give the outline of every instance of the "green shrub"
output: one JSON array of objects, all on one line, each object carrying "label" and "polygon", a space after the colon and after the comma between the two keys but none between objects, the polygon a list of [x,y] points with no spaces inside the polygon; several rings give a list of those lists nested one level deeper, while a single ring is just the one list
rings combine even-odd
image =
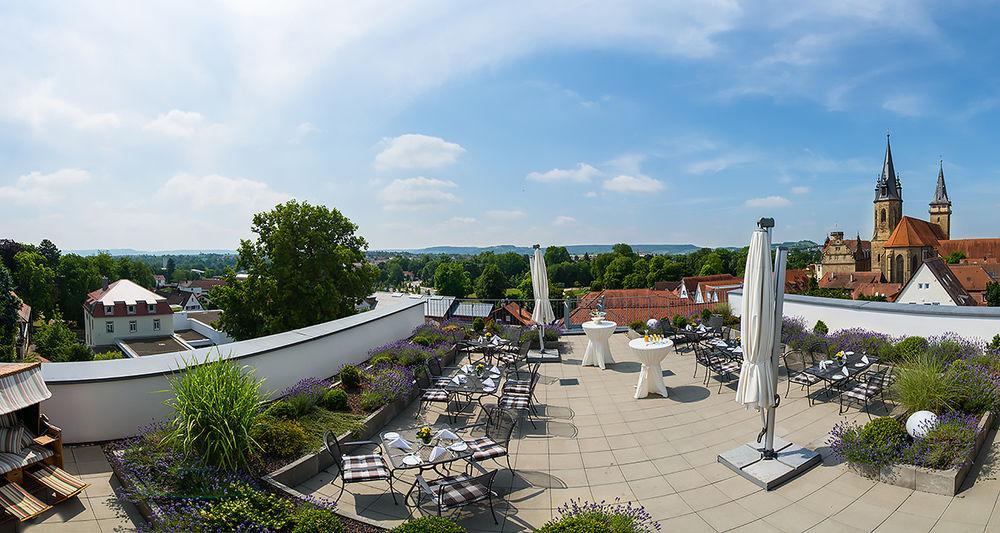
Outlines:
[{"label": "green shrub", "polygon": [[868,422],[864,427],[859,427],[855,424],[841,423],[835,426],[832,432],[831,447],[836,455],[843,458],[851,464],[866,466],[877,468],[898,462],[902,457],[906,449],[907,435],[904,428],[894,417],[880,417]]},{"label": "green shrub", "polygon": [[975,359],[960,359],[953,362],[948,368],[947,376],[957,388],[956,409],[966,413],[982,413],[990,410],[995,411],[1000,407],[1000,392],[995,382],[995,371],[991,366],[982,364],[976,359],[984,359],[980,357]]},{"label": "green shrub", "polygon": [[1000,350],[1000,334],[998,334],[993,337],[991,341],[988,345],[988,349],[995,352]]},{"label": "green shrub", "polygon": [[484,319],[480,317],[475,317],[472,322],[472,328],[473,332],[478,333],[482,333],[485,327],[485,323]]},{"label": "green shrub", "polygon": [[389,402],[391,399],[386,397],[386,395],[378,392],[369,390],[362,393],[360,400],[360,407],[366,412],[373,412]]},{"label": "green shrub", "polygon": [[111,360],[122,359],[123,356],[121,352],[116,350],[109,350],[109,351],[97,354],[95,354],[93,360]]},{"label": "green shrub", "polygon": [[947,469],[958,466],[970,460],[976,435],[976,423],[974,417],[958,417],[941,421],[931,428],[923,438],[917,439],[907,452],[905,458],[906,462],[928,468],[941,469]]},{"label": "green shrub", "polygon": [[295,508],[292,502],[273,494],[257,490],[243,483],[232,486],[228,497],[212,504],[200,514],[208,531],[229,531],[244,530],[246,524],[251,524],[267,530],[282,530],[290,525]]},{"label": "green shrub", "polygon": [[391,353],[380,353],[370,358],[369,363],[373,366],[379,366],[388,363],[395,363],[396,359],[395,355]]},{"label": "green shrub", "polygon": [[192,360],[185,369],[169,379],[172,397],[163,403],[174,411],[169,424],[170,431],[165,440],[190,457],[196,457],[208,465],[228,470],[235,470],[246,466],[250,458],[260,447],[250,435],[261,411],[261,381],[254,379],[252,368],[238,366],[232,361],[219,359],[212,361],[207,357],[201,364]]},{"label": "green shrub", "polygon": [[966,352],[966,348],[960,343],[951,339],[944,339],[928,346],[926,353],[930,356],[946,364],[958,359]]},{"label": "green shrub", "polygon": [[707,322],[710,318],[712,314],[712,313],[711,309],[706,308],[701,311],[701,317],[703,322]]},{"label": "green shrub", "polygon": [[33,337],[34,348],[40,355],[53,362],[63,362],[88,359],[74,359],[82,356],[81,348],[90,353],[88,349],[79,343],[77,337],[62,320],[56,319],[38,327]]},{"label": "green shrub", "polygon": [[642,531],[636,527],[631,517],[621,514],[611,514],[594,511],[564,517],[546,524],[538,529],[538,533],[638,533]]},{"label": "green shrub", "polygon": [[629,324],[629,328],[641,334],[645,333],[647,328],[644,322],[640,320],[635,320]]},{"label": "green shrub", "polygon": [[429,359],[430,355],[427,351],[411,347],[402,349],[396,354],[395,361],[399,364],[405,366],[412,366],[424,364]]},{"label": "green shrub", "polygon": [[904,363],[898,370],[898,375],[893,387],[893,392],[899,403],[910,413],[922,410],[927,410],[937,413],[953,410],[958,405],[962,392],[951,376],[946,373],[940,362],[926,354],[922,354]]},{"label": "green shrub", "polygon": [[900,445],[904,443],[907,437],[906,431],[902,424],[896,419],[890,416],[876,418],[868,422],[860,431],[859,436],[864,442],[871,443],[887,443],[893,445]]},{"label": "green shrub", "polygon": [[906,338],[895,345],[897,351],[900,358],[904,360],[913,358],[926,351],[928,347],[928,343],[925,338],[917,336],[912,336]]},{"label": "green shrub", "polygon": [[903,360],[896,345],[889,343],[885,343],[878,346],[874,352],[881,362],[887,364],[891,363],[894,364],[901,362]]},{"label": "green shrub", "polygon": [[675,315],[671,321],[675,328],[680,329],[684,329],[689,323],[687,318],[681,315]]},{"label": "green shrub", "polygon": [[295,419],[297,416],[297,409],[287,401],[283,400],[279,400],[272,403],[265,409],[264,414],[270,417],[288,419]]},{"label": "green shrub", "polygon": [[813,328],[813,333],[817,335],[826,335],[829,331],[828,327],[822,320],[818,320]]},{"label": "green shrub", "polygon": [[468,530],[460,525],[446,518],[434,516],[426,516],[411,519],[392,529],[390,533],[463,533]]},{"label": "green shrub", "polygon": [[252,436],[265,454],[280,457],[296,456],[305,451],[309,438],[304,428],[298,421],[281,418],[275,418],[268,416],[261,416],[252,432]]},{"label": "green shrub", "polygon": [[340,379],[345,389],[352,391],[357,390],[361,385],[363,378],[363,373],[359,367],[352,365],[346,365],[341,370],[340,375]]},{"label": "green shrub", "polygon": [[332,510],[319,508],[308,505],[303,505],[297,509],[292,518],[295,525],[292,529],[292,533],[340,533],[344,530],[343,525],[338,517]]},{"label": "green shrub", "polygon": [[324,408],[331,411],[349,411],[348,398],[348,394],[343,389],[331,389],[325,392],[319,404]]}]

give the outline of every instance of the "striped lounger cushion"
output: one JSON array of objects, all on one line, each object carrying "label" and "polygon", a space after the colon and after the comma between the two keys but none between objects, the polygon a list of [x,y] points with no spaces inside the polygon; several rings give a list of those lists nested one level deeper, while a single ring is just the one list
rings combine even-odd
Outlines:
[{"label": "striped lounger cushion", "polygon": [[0,487],[0,506],[9,513],[18,518],[19,521],[25,521],[49,509],[50,507],[37,499],[27,492],[21,487],[13,483],[8,483]]},{"label": "striped lounger cushion", "polygon": [[5,453],[0,453],[0,473],[6,473],[19,468],[35,463],[39,462],[53,455],[52,450],[38,445],[30,445],[21,454]]},{"label": "striped lounger cushion", "polygon": [[45,465],[36,470],[25,472],[25,474],[41,484],[49,488],[64,498],[72,496],[78,493],[90,485],[77,477],[59,468],[49,465]]}]

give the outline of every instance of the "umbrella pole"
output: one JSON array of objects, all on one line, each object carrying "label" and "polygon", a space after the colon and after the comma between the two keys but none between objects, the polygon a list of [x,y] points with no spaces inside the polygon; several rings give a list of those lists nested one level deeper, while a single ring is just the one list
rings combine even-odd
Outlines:
[{"label": "umbrella pole", "polygon": [[544,340],[544,324],[540,324],[539,327],[539,336],[540,348],[539,353],[543,354],[545,353]]},{"label": "umbrella pole", "polygon": [[788,250],[783,247],[778,247],[776,254],[774,273],[775,293],[775,327],[773,347],[771,357],[771,368],[772,372],[770,377],[774,401],[767,409],[765,446],[761,453],[764,460],[777,459],[777,454],[774,448],[774,440],[776,408],[780,403],[780,398],[777,393],[778,363],[782,344],[781,339],[783,311],[784,284]]}]

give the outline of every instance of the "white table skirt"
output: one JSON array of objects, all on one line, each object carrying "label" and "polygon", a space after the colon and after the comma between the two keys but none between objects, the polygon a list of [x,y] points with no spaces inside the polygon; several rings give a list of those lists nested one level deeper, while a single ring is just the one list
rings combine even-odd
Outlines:
[{"label": "white table skirt", "polygon": [[586,366],[590,365],[599,367],[604,370],[606,365],[614,363],[609,344],[610,336],[614,333],[617,323],[605,320],[600,323],[589,321],[582,324],[584,331],[588,338],[588,345],[583,359],[581,365]]},{"label": "white table skirt", "polygon": [[636,387],[635,398],[637,399],[646,397],[649,393],[656,393],[665,398],[669,395],[663,379],[661,363],[666,357],[669,349],[674,343],[667,339],[654,343],[647,343],[641,337],[630,341],[629,346],[636,357],[642,364],[638,383]]}]

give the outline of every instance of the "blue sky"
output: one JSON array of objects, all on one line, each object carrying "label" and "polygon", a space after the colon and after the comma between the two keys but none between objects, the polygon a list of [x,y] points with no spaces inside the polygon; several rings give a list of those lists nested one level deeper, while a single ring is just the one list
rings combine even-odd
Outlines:
[{"label": "blue sky", "polygon": [[834,227],[870,238],[873,183],[881,165],[886,130],[891,130],[896,169],[902,174],[905,213],[925,218],[941,156],[954,206],[954,237],[995,237],[1000,194],[996,123],[1000,123],[1000,8],[989,2],[924,3],[915,1],[715,2],[524,2],[477,6],[451,2],[368,2],[336,7],[326,3],[213,2],[150,6],[130,3],[4,4],[0,14],[0,234],[29,242],[49,238],[64,248],[234,248],[248,233],[251,214],[292,197],[338,208],[357,223],[373,248],[458,245],[644,242],[741,245],[760,215],[777,218],[776,240],[821,239]]}]

